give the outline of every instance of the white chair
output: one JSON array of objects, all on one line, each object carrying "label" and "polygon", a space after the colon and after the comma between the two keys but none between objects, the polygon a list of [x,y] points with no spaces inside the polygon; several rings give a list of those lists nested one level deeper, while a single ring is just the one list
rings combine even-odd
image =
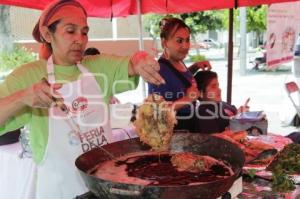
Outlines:
[{"label": "white chair", "polygon": [[285,86],[288,96],[290,99],[294,107],[299,118],[300,118],[300,104],[299,102],[300,90],[296,82],[293,81],[285,83]]}]

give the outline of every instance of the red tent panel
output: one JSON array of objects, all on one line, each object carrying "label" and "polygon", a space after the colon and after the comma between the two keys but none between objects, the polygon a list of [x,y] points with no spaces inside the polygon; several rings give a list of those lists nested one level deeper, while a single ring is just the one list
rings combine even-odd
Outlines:
[{"label": "red tent panel", "polygon": [[45,6],[46,5],[52,1],[50,0],[28,0],[24,1],[20,0],[1,0],[0,3],[0,4],[9,5],[17,6],[22,7],[37,9],[41,9],[40,10],[44,8]]},{"label": "red tent panel", "polygon": [[[111,17],[111,13],[112,9],[111,4],[112,1],[115,3],[116,0],[83,0],[79,0],[79,1],[86,9],[89,16],[98,17],[107,17],[105,18]],[[53,1],[51,0],[0,0],[0,4],[16,6],[29,8],[42,10],[45,6],[51,2]],[[124,13],[123,17],[124,16],[129,15]],[[128,7],[128,5],[122,5],[123,7],[126,6]],[[128,2],[127,0],[122,3],[127,4],[124,2]]]},{"label": "red tent panel", "polygon": [[[218,1],[196,0],[189,1],[177,0],[141,0],[141,8],[142,8],[141,12],[142,14],[149,13],[157,13],[161,14],[174,13],[184,13],[200,11],[217,9],[232,8],[234,7],[234,1],[227,1],[229,0],[222,1]],[[132,4],[132,9],[130,14],[137,14],[137,4],[136,0],[131,0]],[[125,0],[119,0],[122,1],[127,1]]]},{"label": "red tent panel", "polygon": [[177,0],[169,0],[167,6],[168,4],[168,12],[171,13],[180,13],[191,12],[209,10],[220,9],[229,8],[233,8],[234,6],[234,1],[232,0],[191,0],[187,1]]},{"label": "red tent panel", "polygon": [[[199,11],[220,9],[229,8],[233,8],[236,1],[232,0],[170,0],[141,0],[141,14],[150,13],[164,14],[171,13],[186,13]],[[137,0],[78,0],[85,7],[87,11],[89,16],[96,17],[110,18],[111,17],[119,17],[138,14],[137,7]],[[1,0],[0,4],[12,5],[17,6],[30,8],[37,9],[43,9],[51,0]],[[238,0],[238,6],[253,6],[257,5],[284,2],[290,2],[298,0]]]},{"label": "red tent panel", "polygon": [[[194,1],[172,0],[141,0],[141,14],[150,13],[156,13],[160,14],[173,13],[182,13],[199,11],[215,9],[230,8],[234,7],[234,1],[227,1],[229,0],[222,1],[192,0]],[[137,0],[79,0],[86,9],[89,16],[96,17],[101,17],[106,18],[124,16],[133,15],[138,14],[137,7]],[[52,0],[1,0],[1,4],[17,6],[30,8],[35,9],[43,9]]]}]

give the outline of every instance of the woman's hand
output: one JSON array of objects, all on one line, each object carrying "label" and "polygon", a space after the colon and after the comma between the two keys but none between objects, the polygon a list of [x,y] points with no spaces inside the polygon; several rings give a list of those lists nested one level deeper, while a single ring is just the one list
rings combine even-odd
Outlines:
[{"label": "woman's hand", "polygon": [[158,63],[154,58],[154,57],[143,51],[139,51],[132,56],[130,60],[129,69],[129,75],[131,76],[136,75],[140,75],[144,80],[148,82],[156,85],[165,84],[165,80],[161,77],[159,73],[160,67]]},{"label": "woman's hand", "polygon": [[59,94],[56,90],[60,88],[61,88],[62,84],[56,84],[50,85],[47,81],[43,79],[43,80],[33,85],[25,90],[24,89],[23,95],[22,102],[27,105],[31,107],[43,108],[47,108],[51,107],[52,103],[55,102],[56,104],[57,100],[60,100],[61,98]]},{"label": "woman's hand", "polygon": [[194,74],[200,69],[203,70],[211,70],[212,68],[212,66],[211,66],[209,61],[206,60],[202,61],[196,62],[188,68],[191,73]]},{"label": "woman's hand", "polygon": [[49,108],[54,101],[56,106],[58,102],[62,102],[64,100],[60,96],[56,91],[57,89],[61,88],[61,84],[56,84],[50,85],[44,80],[39,82],[26,89],[18,91],[6,97],[0,98],[0,105],[1,109],[0,116],[0,125],[3,125],[6,121],[12,117],[19,111],[26,106],[44,108]]},{"label": "woman's hand", "polygon": [[250,107],[248,106],[243,106],[245,105],[241,106],[238,108],[238,113],[247,112],[249,112]]},{"label": "woman's hand", "polygon": [[248,104],[250,100],[250,98],[249,98],[245,101],[244,105],[240,106],[238,109],[238,113],[247,112],[249,112],[250,106],[249,108]]},{"label": "woman's hand", "polygon": [[212,67],[209,61],[205,60],[203,61],[201,61],[194,63],[198,68],[198,69],[207,70],[211,70],[212,68]]}]

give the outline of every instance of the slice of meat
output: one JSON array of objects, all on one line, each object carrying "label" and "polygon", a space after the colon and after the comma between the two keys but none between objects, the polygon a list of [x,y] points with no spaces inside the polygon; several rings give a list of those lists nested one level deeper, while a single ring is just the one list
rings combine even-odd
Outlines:
[{"label": "slice of meat", "polygon": [[218,164],[220,164],[219,161],[209,156],[200,155],[194,154],[190,152],[185,152],[181,153],[178,153],[173,155],[171,159],[171,164],[179,170],[194,172],[200,172],[209,170],[211,166]]},{"label": "slice of meat", "polygon": [[[226,140],[231,142],[236,145],[242,149],[245,155],[246,163],[250,162],[251,161],[264,151],[265,151],[273,149],[275,148],[271,145],[258,140],[248,139],[247,136],[247,132],[245,131],[235,132],[228,130],[221,133],[214,134],[214,136],[219,137]],[[265,160],[260,159],[261,164],[271,160],[271,158],[267,156]]]},{"label": "slice of meat", "polygon": [[242,149],[243,151],[245,147],[241,142],[237,141],[231,137],[225,134],[221,133],[215,133],[217,134],[213,134],[213,136],[221,138],[226,140],[236,145]]},{"label": "slice of meat", "polygon": [[259,152],[270,149],[274,149],[275,148],[271,145],[258,140],[245,140],[243,143],[245,146],[246,147],[252,150],[258,151]]},{"label": "slice of meat", "polygon": [[163,97],[155,94],[152,94],[147,97],[142,105],[138,109],[137,118],[134,124],[136,131],[139,136],[141,141],[151,146],[152,149],[160,151],[167,150],[173,133],[173,129],[176,122],[175,113],[169,103],[165,101]]},{"label": "slice of meat", "polygon": [[222,135],[227,136],[236,141],[242,143],[246,138],[247,140],[247,132],[245,131],[234,132],[234,131],[227,130],[219,134]]}]

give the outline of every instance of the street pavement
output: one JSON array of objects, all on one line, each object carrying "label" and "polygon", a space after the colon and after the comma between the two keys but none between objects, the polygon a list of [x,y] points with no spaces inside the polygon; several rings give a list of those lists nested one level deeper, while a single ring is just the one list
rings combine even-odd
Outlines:
[{"label": "street pavement", "polygon": [[[294,127],[288,126],[282,122],[287,115],[295,115],[295,110],[288,96],[284,86],[285,82],[295,79],[291,71],[291,65],[285,65],[282,70],[274,71],[256,71],[251,69],[251,65],[247,67],[246,75],[240,75],[239,70],[239,60],[234,60],[233,65],[232,95],[232,104],[238,107],[244,103],[249,96],[251,101],[249,102],[250,110],[254,111],[258,111],[262,110],[266,113],[268,121],[268,131],[277,134],[285,135],[298,130]],[[211,61],[214,69],[219,74],[220,84],[222,91],[223,100],[226,100],[227,80],[227,67],[220,61]]]}]

